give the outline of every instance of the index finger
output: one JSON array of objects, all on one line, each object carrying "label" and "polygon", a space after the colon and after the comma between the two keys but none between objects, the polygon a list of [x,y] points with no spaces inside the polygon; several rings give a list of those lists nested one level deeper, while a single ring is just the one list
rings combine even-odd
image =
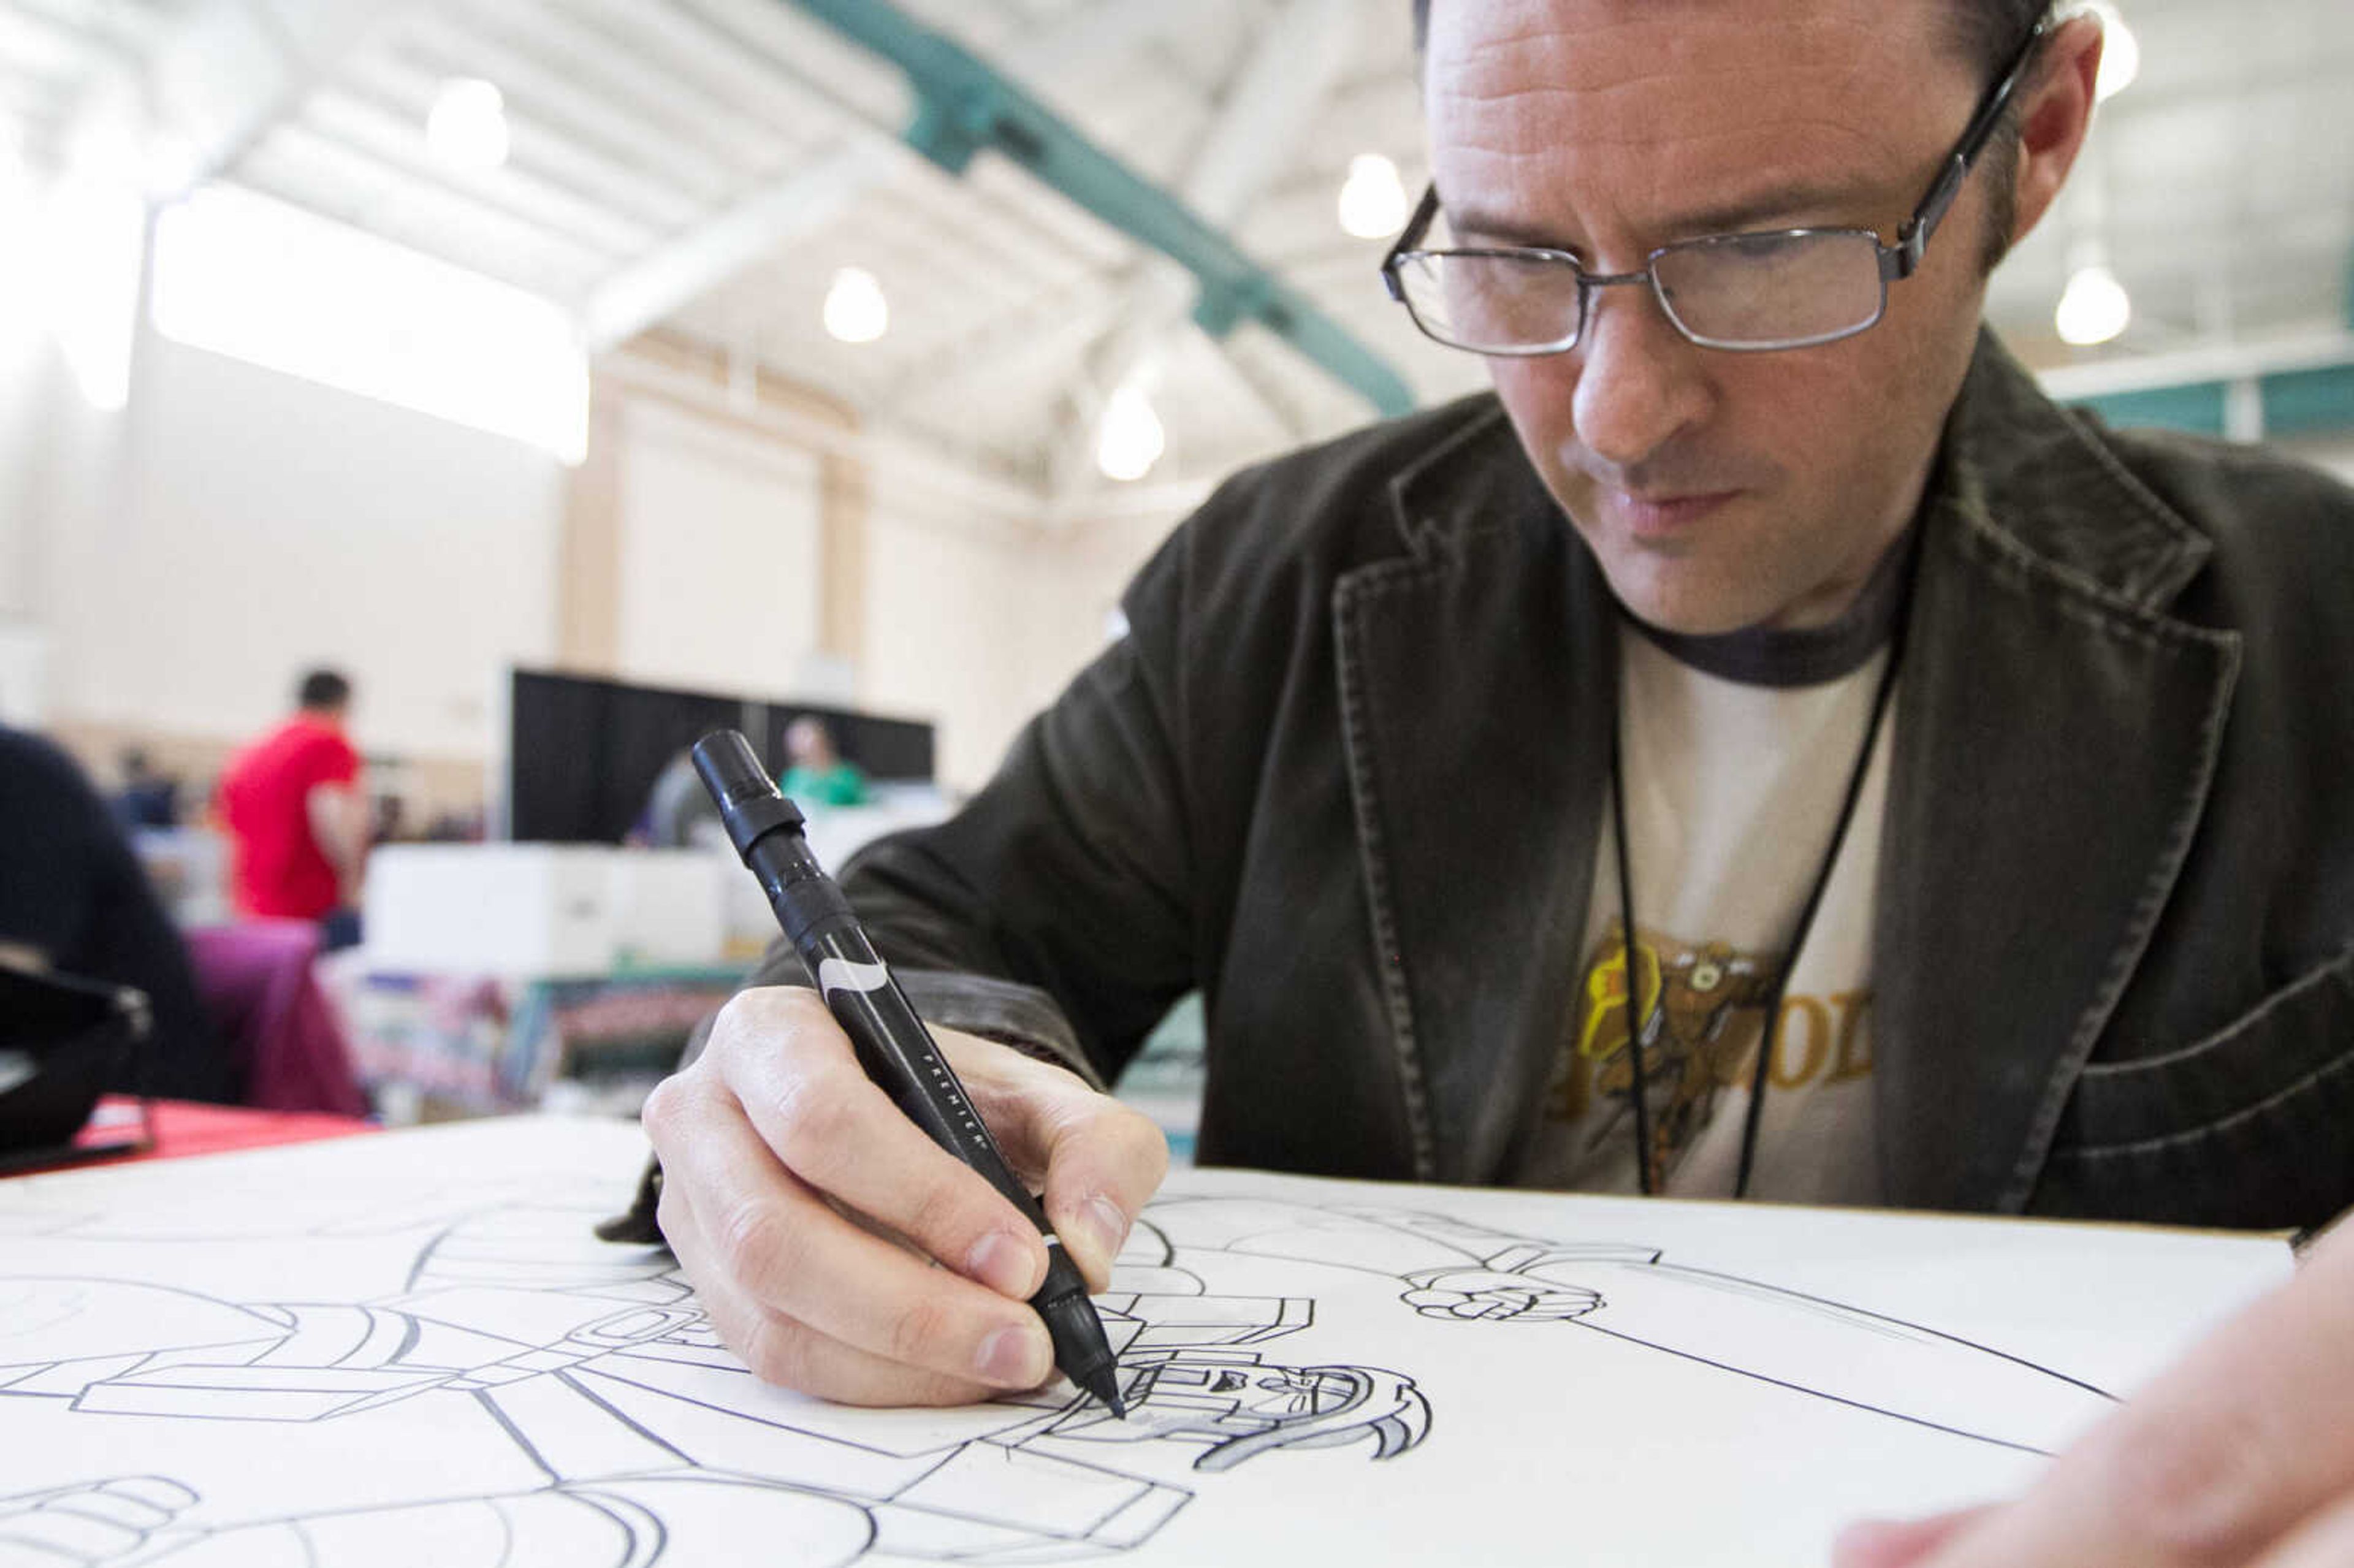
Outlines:
[{"label": "index finger", "polygon": [[1164,1134],[1141,1112],[1088,1086],[1067,1070],[971,1037],[950,1034],[942,1042],[969,1091],[1017,1170],[1031,1173],[1043,1189],[1042,1203],[1054,1228],[1093,1289],[1102,1289],[1132,1224],[1167,1173],[1168,1146]]},{"label": "index finger", "polygon": [[2354,1233],[2331,1237],[2311,1254],[2296,1278],[2241,1313],[2058,1461],[2044,1480],[2018,1503],[1997,1511],[1923,1564],[1925,1568],[2069,1568],[2094,1563],[2123,1568],[2174,1568],[2247,1561],[2330,1499],[2354,1490],[2354,1425],[2344,1414],[2354,1405]]}]

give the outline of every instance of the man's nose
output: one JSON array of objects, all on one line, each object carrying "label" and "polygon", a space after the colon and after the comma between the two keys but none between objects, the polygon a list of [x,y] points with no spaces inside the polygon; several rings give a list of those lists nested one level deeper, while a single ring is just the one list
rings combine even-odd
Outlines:
[{"label": "man's nose", "polygon": [[1637,467],[1679,433],[1704,419],[1712,397],[1697,347],[1677,331],[1647,285],[1597,290],[1589,301],[1587,318],[1575,355],[1578,379],[1571,408],[1578,440],[1596,458],[1620,470]]}]

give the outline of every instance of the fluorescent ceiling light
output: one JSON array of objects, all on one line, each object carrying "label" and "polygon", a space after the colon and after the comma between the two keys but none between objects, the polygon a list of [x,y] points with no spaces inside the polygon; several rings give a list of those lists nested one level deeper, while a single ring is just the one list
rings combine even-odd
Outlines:
[{"label": "fluorescent ceiling light", "polygon": [[1352,158],[1349,175],[1340,190],[1337,207],[1340,225],[1346,233],[1360,238],[1389,238],[1403,228],[1408,214],[1408,204],[1397,167],[1390,158],[1378,153],[1359,154]]},{"label": "fluorescent ceiling light", "polygon": [[2074,346],[2090,346],[2112,341],[2123,333],[2131,321],[2131,302],[2126,291],[2105,265],[2095,261],[2079,267],[2071,278],[2055,312],[2055,327],[2062,341]]},{"label": "fluorescent ceiling light", "polygon": [[256,194],[215,184],[165,212],[158,221],[152,300],[157,332],[185,344],[533,445],[570,464],[580,461],[586,450],[588,390],[587,359],[568,313],[536,295]]},{"label": "fluorescent ceiling light", "polygon": [[461,78],[444,82],[426,122],[428,144],[436,157],[455,168],[485,173],[504,164],[510,150],[510,132],[502,93],[497,85],[482,79]]},{"label": "fluorescent ceiling light", "polygon": [[1099,470],[1111,480],[1127,482],[1143,478],[1165,450],[1165,432],[1144,388],[1132,382],[1118,389],[1108,401],[1098,427],[1097,459]]},{"label": "fluorescent ceiling light", "polygon": [[850,344],[863,344],[877,340],[887,331],[889,316],[888,303],[878,281],[872,273],[857,267],[843,267],[835,272],[822,306],[822,319],[826,331],[837,340]]}]

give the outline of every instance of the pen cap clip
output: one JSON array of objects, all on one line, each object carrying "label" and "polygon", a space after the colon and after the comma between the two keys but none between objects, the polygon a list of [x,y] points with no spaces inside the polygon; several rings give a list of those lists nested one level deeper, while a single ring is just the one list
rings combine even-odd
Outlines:
[{"label": "pen cap clip", "polygon": [[748,856],[755,842],[780,826],[798,833],[805,820],[801,812],[780,791],[745,737],[737,731],[724,728],[706,735],[695,744],[690,754],[698,777],[718,807],[724,826],[740,856]]}]

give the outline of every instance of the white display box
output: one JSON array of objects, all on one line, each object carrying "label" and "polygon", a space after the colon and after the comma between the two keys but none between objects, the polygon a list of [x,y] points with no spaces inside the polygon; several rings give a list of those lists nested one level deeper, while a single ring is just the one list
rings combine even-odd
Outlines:
[{"label": "white display box", "polygon": [[680,850],[615,851],[611,864],[618,961],[635,966],[705,966],[721,962],[727,946],[727,878],[750,883],[730,851]]},{"label": "white display box", "polygon": [[585,844],[387,844],[370,855],[363,909],[366,967],[376,973],[465,973],[536,978],[601,977],[623,964],[706,964],[719,960],[725,942],[724,866],[716,857],[692,851],[658,853]]}]

